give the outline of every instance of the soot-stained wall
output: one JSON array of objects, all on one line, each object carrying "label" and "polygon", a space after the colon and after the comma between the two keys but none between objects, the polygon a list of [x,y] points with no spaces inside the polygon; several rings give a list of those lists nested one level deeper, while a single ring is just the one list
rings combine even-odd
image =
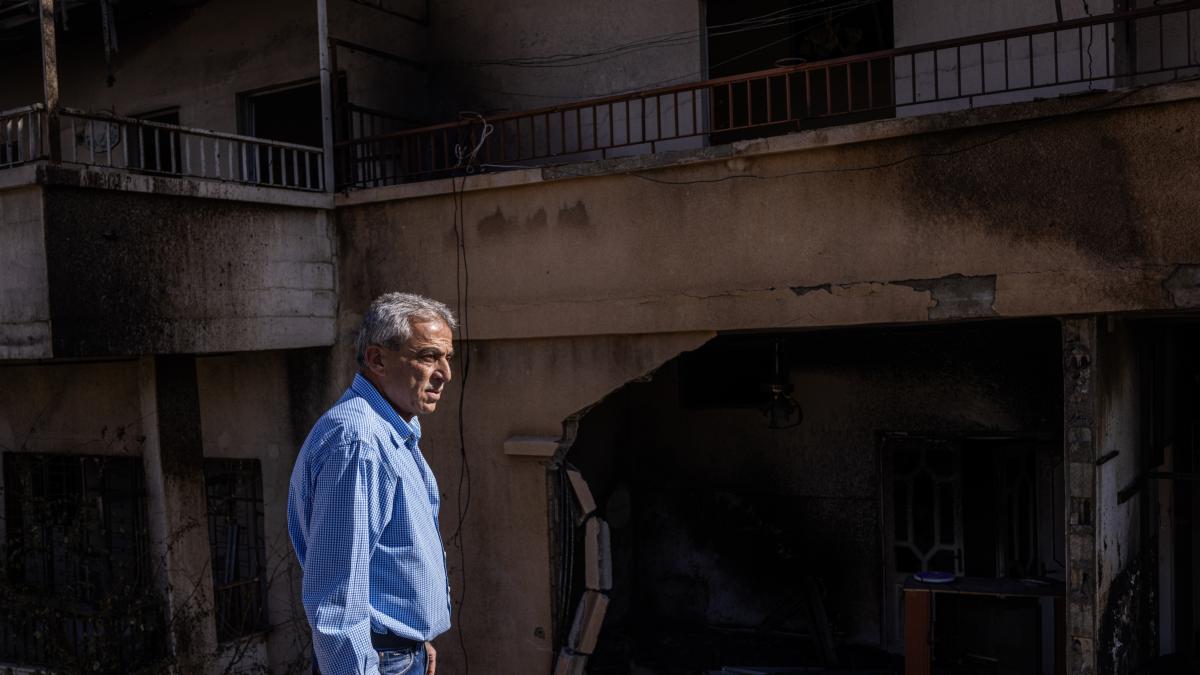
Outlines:
[{"label": "soot-stained wall", "polygon": [[334,246],[327,213],[317,209],[290,208],[235,202],[64,187],[46,189],[46,240],[52,328],[56,356],[96,356],[252,350],[331,345],[335,310]]},{"label": "soot-stained wall", "polygon": [[[567,459],[584,471],[601,507],[631,495],[633,515],[628,526],[612,525],[616,582],[607,635],[617,634],[647,615],[748,626],[758,625],[803,574],[816,576],[826,590],[826,607],[837,641],[873,645],[884,644],[883,572],[878,448],[880,431],[908,431],[950,438],[1019,432],[1058,433],[1061,406],[1057,321],[1006,323],[989,322],[948,328],[837,331],[785,336],[795,397],[805,413],[803,422],[793,429],[771,430],[759,409],[685,408],[680,359],[663,366],[649,383],[631,384],[588,413]],[[722,341],[757,340],[769,346],[769,336],[720,338],[703,349],[721,349]]]}]

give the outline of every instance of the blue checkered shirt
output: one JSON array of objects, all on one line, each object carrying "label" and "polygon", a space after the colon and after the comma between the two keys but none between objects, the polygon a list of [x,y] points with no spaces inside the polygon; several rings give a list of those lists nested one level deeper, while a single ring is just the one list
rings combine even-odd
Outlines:
[{"label": "blue checkered shirt", "polygon": [[419,449],[420,425],[415,417],[406,422],[364,376],[356,375],[352,385],[331,409],[318,420],[298,454],[290,482],[288,502],[288,530],[303,571],[302,600],[312,629],[314,655],[323,674],[378,673],[378,656],[371,645],[371,630],[426,642],[450,628],[450,604],[444,552],[438,525],[439,494],[435,478]]}]

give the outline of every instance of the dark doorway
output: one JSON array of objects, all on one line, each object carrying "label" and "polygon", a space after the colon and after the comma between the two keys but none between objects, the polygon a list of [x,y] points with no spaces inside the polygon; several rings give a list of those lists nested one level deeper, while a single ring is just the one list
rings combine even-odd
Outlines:
[{"label": "dark doorway", "polygon": [[[260,92],[239,95],[239,132],[244,135],[262,139],[319,148],[323,147],[323,139],[320,84],[314,81]],[[296,153],[276,146],[260,144],[251,148],[257,155],[257,161],[248,162],[247,171],[250,180],[275,185],[289,186],[306,185],[305,175],[314,176],[320,171],[318,155]]]},{"label": "dark doorway", "polygon": [[[903,672],[903,608],[897,601],[911,573],[941,569],[999,587],[1012,578],[1058,575],[1063,504],[1053,498],[1056,466],[1061,467],[1061,348],[1058,322],[1039,320],[931,326],[725,335],[660,367],[649,381],[632,383],[586,412],[566,460],[587,483],[594,513],[565,515],[557,538],[564,561],[558,639],[570,650],[582,644],[591,675],[638,673],[693,675],[715,672],[794,672],[887,675]],[[1043,606],[1040,601],[972,604],[953,597],[935,609],[988,621],[995,635],[1023,639],[1020,666],[1044,660]],[[1003,653],[1004,645],[984,634],[943,631],[935,657],[936,672],[955,672],[961,652]],[[580,598],[598,592],[607,598],[596,643],[572,643],[572,621],[595,615]],[[593,584],[592,577],[593,558],[611,561],[611,585]],[[609,553],[600,555],[586,523],[599,519]],[[895,560],[901,547],[917,561]]]},{"label": "dark doorway", "polygon": [[172,107],[134,115],[134,118],[152,124],[146,125],[137,125],[130,133],[130,161],[137,163],[132,168],[165,173],[178,173],[182,171],[181,140],[179,133],[173,129],[165,129],[155,125],[170,125],[177,128],[180,123],[179,107]]}]

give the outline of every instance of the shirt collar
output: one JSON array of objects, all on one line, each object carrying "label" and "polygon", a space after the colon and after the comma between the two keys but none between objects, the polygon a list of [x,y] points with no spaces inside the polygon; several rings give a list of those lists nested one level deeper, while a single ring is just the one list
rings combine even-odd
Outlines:
[{"label": "shirt collar", "polygon": [[416,415],[406,422],[376,387],[360,373],[356,373],[350,389],[365,400],[374,411],[390,423],[406,445],[415,445],[419,440],[421,433],[420,423]]}]

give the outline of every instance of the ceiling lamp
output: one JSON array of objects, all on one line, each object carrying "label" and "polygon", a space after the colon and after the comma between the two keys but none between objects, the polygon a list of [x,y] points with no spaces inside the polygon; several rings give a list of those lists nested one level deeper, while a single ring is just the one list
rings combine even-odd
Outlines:
[{"label": "ceiling lamp", "polygon": [[780,339],[774,342],[774,370],[771,380],[763,386],[769,397],[768,401],[763,409],[768,421],[767,426],[771,429],[784,429],[797,426],[803,421],[803,414],[799,405],[791,395],[794,388],[789,379],[788,373],[783,367],[781,355],[782,347]]}]

